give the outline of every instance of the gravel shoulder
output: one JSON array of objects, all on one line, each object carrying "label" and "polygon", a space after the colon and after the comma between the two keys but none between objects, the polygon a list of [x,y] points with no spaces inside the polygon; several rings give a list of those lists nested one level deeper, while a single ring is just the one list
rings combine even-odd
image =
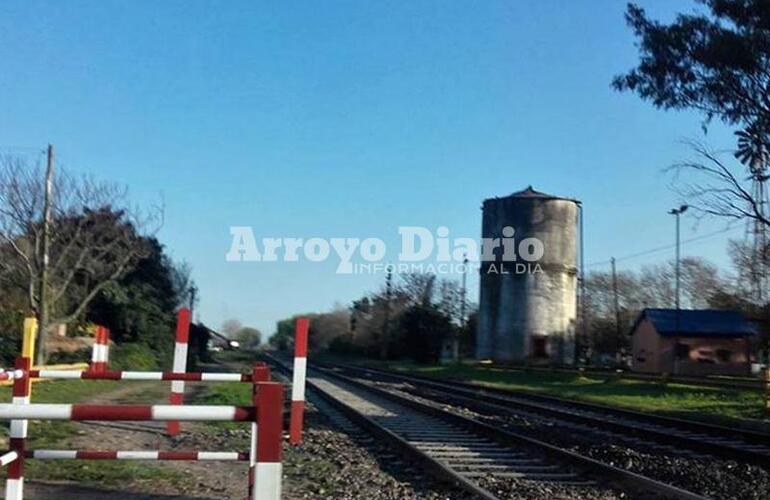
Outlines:
[{"label": "gravel shoulder", "polygon": [[[621,435],[517,410],[505,415],[474,411],[462,406],[457,406],[450,400],[445,400],[431,391],[424,391],[410,384],[402,384],[378,382],[380,386],[399,392],[427,403],[447,407],[499,427],[530,436],[595,459],[715,499],[740,499],[763,500],[770,499],[770,463],[766,468],[710,456],[706,456],[671,447],[655,446]],[[423,392],[432,393],[431,399],[420,398]]]}]

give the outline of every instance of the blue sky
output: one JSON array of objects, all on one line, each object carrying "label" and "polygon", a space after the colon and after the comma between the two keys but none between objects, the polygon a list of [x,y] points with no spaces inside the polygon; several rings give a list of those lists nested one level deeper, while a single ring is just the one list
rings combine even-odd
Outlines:
[{"label": "blue sky", "polygon": [[[393,253],[399,248],[398,225],[448,226],[453,236],[480,236],[480,201],[532,185],[537,189],[582,200],[586,209],[586,262],[594,263],[671,243],[674,223],[665,212],[679,201],[662,169],[690,154],[682,139],[701,137],[700,115],[659,111],[630,94],[618,94],[609,88],[611,77],[636,63],[633,37],[623,21],[624,2],[614,0],[554,1],[309,1],[165,2],[1,2],[0,13],[0,153],[53,143],[64,168],[127,184],[136,202],[165,201],[166,219],[159,236],[175,259],[190,261],[201,290],[200,319],[214,326],[231,317],[271,333],[276,320],[296,312],[323,310],[378,287],[384,277],[334,275],[334,264],[226,263],[224,256],[230,245],[229,226],[250,225],[258,237],[381,237]],[[724,235],[685,246],[684,254],[700,255],[726,265]],[[695,5],[690,1],[641,1],[651,14],[664,20]],[[682,227],[684,239],[724,228],[721,223],[687,220]],[[673,256],[671,251],[620,261],[621,270]],[[732,145],[731,133],[714,126],[707,139],[715,148]],[[470,297],[478,295],[472,279]]]}]

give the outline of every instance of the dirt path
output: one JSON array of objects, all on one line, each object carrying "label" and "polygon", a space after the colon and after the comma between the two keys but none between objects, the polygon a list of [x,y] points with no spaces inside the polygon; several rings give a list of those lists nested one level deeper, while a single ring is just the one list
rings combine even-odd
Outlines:
[{"label": "dirt path", "polygon": [[[140,462],[170,473],[161,477],[124,479],[110,485],[110,490],[91,489],[72,482],[55,482],[37,483],[32,480],[28,489],[28,497],[46,499],[87,498],[136,499],[187,498],[191,499],[228,498],[240,498],[245,496],[247,485],[247,464],[243,462],[213,462],[170,461],[166,462]],[[172,438],[165,435],[165,422],[75,422],[75,435],[56,445],[61,448],[74,449],[144,450],[156,450],[245,451],[248,441],[247,429],[221,429],[201,423],[183,423],[180,435]],[[134,383],[86,401],[91,404],[150,403],[166,403],[165,396],[159,399],[157,393],[168,391],[165,385],[160,392],[158,383]],[[186,401],[192,402],[202,389],[200,385],[188,383],[186,387]],[[87,466],[95,468],[120,466],[128,461],[116,462],[90,461]]]},{"label": "dirt path", "polygon": [[207,497],[197,497],[173,495],[174,496],[137,493],[82,487],[75,484],[67,483],[41,482],[31,481],[25,484],[25,498],[31,500],[72,500],[95,499],[109,498],[111,500],[214,500]]}]

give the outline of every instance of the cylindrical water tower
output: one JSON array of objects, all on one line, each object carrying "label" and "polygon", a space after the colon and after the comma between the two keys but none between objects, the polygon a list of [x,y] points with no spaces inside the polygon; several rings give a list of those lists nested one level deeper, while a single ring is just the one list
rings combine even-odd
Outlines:
[{"label": "cylindrical water tower", "polygon": [[[515,244],[516,255],[504,254],[502,244],[497,245],[489,259],[481,262],[479,314],[476,347],[477,358],[508,362],[555,363],[571,364],[574,358],[577,305],[577,254],[579,201],[548,195],[534,190],[530,187],[506,197],[488,199],[483,202],[482,243],[494,247],[495,239],[512,236],[506,240],[509,250]],[[532,251],[534,243],[543,250],[539,259]]]}]

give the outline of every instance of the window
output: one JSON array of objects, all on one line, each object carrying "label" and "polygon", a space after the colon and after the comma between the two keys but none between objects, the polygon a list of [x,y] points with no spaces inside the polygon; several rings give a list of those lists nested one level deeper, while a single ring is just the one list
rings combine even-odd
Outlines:
[{"label": "window", "polygon": [[689,358],[690,354],[690,347],[688,344],[678,343],[675,346],[675,353],[676,357],[680,359],[684,359]]},{"label": "window", "polygon": [[732,351],[731,351],[727,349],[717,349],[716,354],[717,357],[720,362],[725,363],[730,362],[732,354]]},{"label": "window", "polygon": [[532,347],[532,357],[537,358],[547,358],[548,356],[546,346],[547,337],[532,337],[531,341]]}]

